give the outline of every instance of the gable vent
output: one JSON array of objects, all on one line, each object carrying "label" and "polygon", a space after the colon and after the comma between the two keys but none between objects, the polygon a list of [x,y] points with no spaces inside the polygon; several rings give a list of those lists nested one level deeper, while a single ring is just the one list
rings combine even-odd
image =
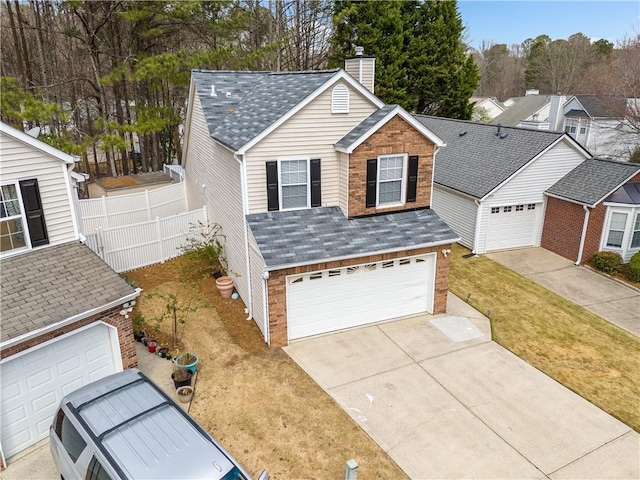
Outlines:
[{"label": "gable vent", "polygon": [[349,92],[348,88],[344,85],[336,85],[332,91],[332,113],[349,113]]}]

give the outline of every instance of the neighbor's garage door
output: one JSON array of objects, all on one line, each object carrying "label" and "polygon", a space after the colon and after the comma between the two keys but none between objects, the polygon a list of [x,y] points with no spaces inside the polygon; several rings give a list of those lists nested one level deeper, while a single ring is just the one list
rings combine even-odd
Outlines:
[{"label": "neighbor's garage door", "polygon": [[538,216],[543,204],[523,204],[498,207],[491,207],[489,217],[487,238],[486,245],[486,251],[529,246],[534,246],[537,238],[537,231],[539,227]]},{"label": "neighbor's garage door", "polygon": [[2,448],[5,456],[9,457],[47,436],[57,405],[63,396],[84,385],[108,375],[116,372],[116,363],[113,356],[108,327],[102,323],[50,342],[41,347],[0,364],[1,392],[0,406],[1,438]]},{"label": "neighbor's garage door", "polygon": [[382,321],[402,316],[426,312],[433,313],[433,303],[435,268],[435,253],[422,256],[407,258],[298,275],[287,276],[287,311],[289,340]]}]

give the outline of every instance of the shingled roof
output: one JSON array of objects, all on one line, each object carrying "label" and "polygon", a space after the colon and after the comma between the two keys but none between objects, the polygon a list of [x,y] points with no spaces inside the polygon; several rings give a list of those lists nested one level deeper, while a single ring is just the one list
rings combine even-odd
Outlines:
[{"label": "shingled roof", "polygon": [[336,74],[340,69],[300,72],[250,72],[193,70],[192,76],[204,113],[211,136],[220,143],[236,151],[258,136]]},{"label": "shingled roof", "polygon": [[373,127],[398,106],[393,104],[388,104],[373,112],[370,116],[366,118],[343,137],[335,144],[335,147],[346,149],[354,142]]},{"label": "shingled roof", "polygon": [[586,160],[568,173],[546,191],[551,195],[589,206],[595,206],[621,187],[631,178],[640,172],[640,164],[635,164],[603,159],[594,158]]},{"label": "shingled roof", "polygon": [[498,126],[436,117],[416,115],[417,119],[446,142],[446,147],[439,150],[435,158],[434,182],[479,199],[483,198],[491,192],[543,151],[563,137],[563,133],[508,127],[500,127],[498,136]]},{"label": "shingled roof", "polygon": [[576,95],[575,97],[584,108],[588,115],[593,118],[621,118],[625,116],[627,104],[627,100],[624,96],[590,95]]},{"label": "shingled roof", "polygon": [[2,315],[0,334],[0,343],[57,323],[93,309],[97,309],[134,293],[134,289],[130,286],[91,250],[88,247],[75,242],[35,250],[31,252],[2,259],[0,263],[2,271],[0,282],[2,293],[0,301],[0,308]]},{"label": "shingled roof", "polygon": [[290,266],[320,262],[334,259],[358,257],[387,251],[404,250],[454,242],[460,239],[437,215],[433,210],[427,209],[348,219],[343,214],[339,207],[323,207],[309,209],[263,213],[247,215],[247,220],[264,260],[268,270]]},{"label": "shingled roof", "polygon": [[511,106],[494,118],[491,123],[496,124],[494,125],[500,124],[504,126],[510,126],[515,127],[521,122],[539,110],[550,101],[550,97],[546,95],[530,95],[521,97]]}]

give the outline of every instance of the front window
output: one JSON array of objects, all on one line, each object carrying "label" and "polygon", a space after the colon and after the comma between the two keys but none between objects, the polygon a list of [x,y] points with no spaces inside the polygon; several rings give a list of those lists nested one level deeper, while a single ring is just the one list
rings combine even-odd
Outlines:
[{"label": "front window", "polygon": [[617,248],[621,248],[622,245],[627,218],[627,214],[623,213],[613,213],[611,217],[607,239],[607,247]]},{"label": "front window", "polygon": [[634,225],[631,244],[631,248],[640,248],[640,213],[636,214]]},{"label": "front window", "polygon": [[308,167],[308,160],[281,160],[280,165],[281,205],[283,210],[288,209],[309,208]]},{"label": "front window", "polygon": [[577,131],[578,125],[578,121],[574,119],[566,119],[565,126],[565,132],[569,134],[574,137]]},{"label": "front window", "polygon": [[378,166],[378,205],[390,205],[403,203],[404,181],[404,174],[406,162],[406,155],[387,155],[379,157]]},{"label": "front window", "polygon": [[4,252],[21,248],[29,247],[28,246],[24,228],[24,221],[17,187],[14,183],[0,186],[0,252]]}]

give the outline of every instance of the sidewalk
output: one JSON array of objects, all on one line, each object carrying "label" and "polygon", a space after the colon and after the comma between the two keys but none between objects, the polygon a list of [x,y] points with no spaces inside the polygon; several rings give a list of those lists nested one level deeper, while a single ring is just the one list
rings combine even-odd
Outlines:
[{"label": "sidewalk", "polygon": [[573,262],[542,248],[528,248],[489,253],[486,257],[509,268],[542,286],[560,295],[640,338],[640,291],[581,266],[576,266]]}]

